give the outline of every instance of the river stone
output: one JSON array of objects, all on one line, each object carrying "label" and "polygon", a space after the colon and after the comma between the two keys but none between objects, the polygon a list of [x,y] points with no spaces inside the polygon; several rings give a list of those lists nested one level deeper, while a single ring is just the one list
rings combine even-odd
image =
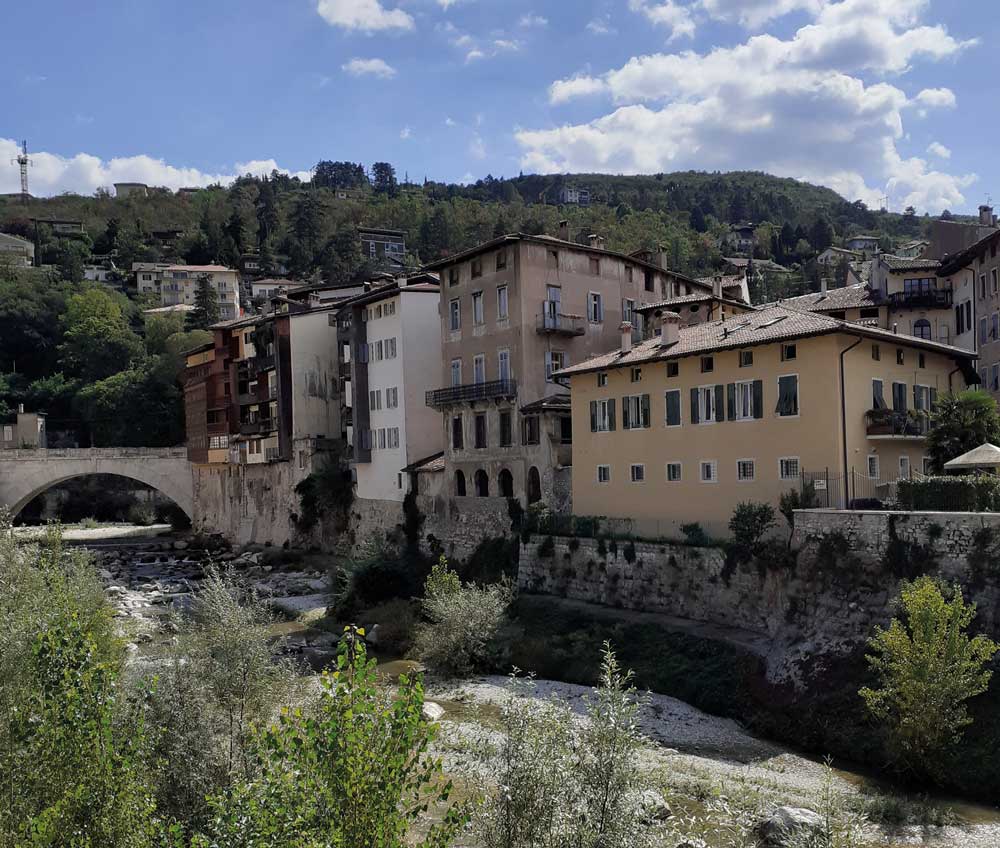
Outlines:
[{"label": "river stone", "polygon": [[182,540],[178,540],[173,543],[173,549],[179,551],[186,550],[189,546],[188,542]]},{"label": "river stone", "polygon": [[707,843],[700,839],[695,838],[684,841],[678,844],[675,848],[708,848]]},{"label": "river stone", "polygon": [[774,848],[784,848],[798,843],[804,838],[820,832],[823,827],[823,818],[817,813],[808,809],[785,806],[778,808],[767,818],[762,821],[759,826],[760,834],[765,844]]},{"label": "river stone", "polygon": [[665,801],[660,793],[653,790],[643,790],[639,795],[637,800],[641,812],[640,816],[643,823],[650,824],[670,818],[672,814],[670,807]]},{"label": "river stone", "polygon": [[425,701],[422,706],[422,716],[426,721],[435,722],[439,721],[444,715],[446,710],[437,703],[430,701]]}]

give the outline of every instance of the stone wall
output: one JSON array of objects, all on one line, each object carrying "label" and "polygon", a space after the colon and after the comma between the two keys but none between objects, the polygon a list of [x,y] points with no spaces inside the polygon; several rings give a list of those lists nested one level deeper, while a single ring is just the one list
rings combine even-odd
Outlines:
[{"label": "stone wall", "polygon": [[853,651],[870,636],[874,625],[888,622],[901,581],[926,572],[963,585],[965,596],[977,602],[976,628],[1000,636],[1000,514],[853,512],[810,510],[795,513],[794,551],[786,552],[780,542],[757,560],[741,562],[719,549],[669,544],[552,537],[551,550],[547,537],[534,536],[521,548],[519,582],[521,589],[633,610],[659,613],[732,631],[734,639],[746,641],[748,635],[765,641],[769,676],[796,682],[822,654]]}]

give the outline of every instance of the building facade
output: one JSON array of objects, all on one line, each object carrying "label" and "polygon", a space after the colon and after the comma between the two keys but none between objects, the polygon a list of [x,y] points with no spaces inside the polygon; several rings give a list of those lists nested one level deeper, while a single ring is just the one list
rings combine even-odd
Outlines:
[{"label": "building facade", "polygon": [[632,348],[627,338],[620,349],[562,371],[570,381],[574,435],[573,512],[578,515],[598,515],[630,521],[638,535],[679,536],[683,524],[698,523],[711,535],[728,536],[727,524],[738,502],[768,502],[777,507],[782,493],[811,482],[823,504],[842,508],[851,502],[888,498],[897,479],[924,469],[927,413],[940,393],[961,389],[973,375],[971,351],[776,306],[713,323],[681,328],[678,316],[667,314],[661,335]]},{"label": "building facade", "polygon": [[402,266],[406,253],[405,231],[379,228],[367,228],[359,227],[357,231],[361,247],[362,258],[368,261]]},{"label": "building facade", "polygon": [[23,404],[18,406],[16,415],[8,421],[0,423],[0,450],[8,450],[25,448],[44,449],[48,447],[48,440],[45,414],[34,412],[26,412]]},{"label": "building facade", "polygon": [[15,267],[32,267],[35,263],[35,246],[33,242],[7,233],[0,233],[0,259],[8,261]]}]

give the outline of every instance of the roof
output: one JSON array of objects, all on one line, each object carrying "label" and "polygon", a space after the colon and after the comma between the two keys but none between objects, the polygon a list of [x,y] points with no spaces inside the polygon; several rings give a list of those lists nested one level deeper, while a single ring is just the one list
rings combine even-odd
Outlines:
[{"label": "roof", "polygon": [[859,235],[852,236],[847,239],[848,242],[853,241],[873,241],[877,242],[880,241],[880,237],[878,235],[868,234],[857,234]]},{"label": "roof", "polygon": [[941,264],[937,259],[905,258],[888,254],[884,254],[879,257],[879,261],[887,268],[891,271],[905,271],[936,270],[940,268]]},{"label": "roof", "polygon": [[751,259],[746,257],[723,257],[723,261],[734,267],[741,268],[745,268],[750,264],[759,269],[769,270],[786,273],[792,273],[792,270],[770,260]]},{"label": "roof", "polygon": [[4,240],[8,240],[33,248],[33,242],[22,237],[7,233],[0,233],[0,239]]},{"label": "roof", "polygon": [[391,229],[374,227],[358,226],[356,229],[359,234],[365,233],[370,234],[395,236],[402,237],[406,237],[407,231],[403,230]]},{"label": "roof", "polygon": [[424,458],[420,459],[401,469],[404,472],[443,472],[445,469],[444,452],[439,452]]},{"label": "roof", "polygon": [[858,284],[829,290],[824,294],[820,292],[814,292],[804,295],[783,300],[782,303],[791,307],[811,312],[837,311],[852,308],[878,307],[881,303],[880,294],[863,284]]},{"label": "roof", "polygon": [[712,301],[749,310],[755,309],[752,305],[740,300],[734,299],[727,296],[717,296],[708,292],[673,297],[653,304],[645,304],[635,307],[635,312],[644,313],[657,309],[668,308],[675,305],[690,303],[702,303]]},{"label": "roof", "polygon": [[930,244],[930,241],[923,239],[915,239],[900,246],[905,249],[920,246],[925,246]]},{"label": "roof", "polygon": [[990,233],[965,249],[943,258],[938,271],[938,276],[948,276],[962,269],[972,262],[976,257],[980,253],[992,244],[996,244],[1000,239],[1000,229]]},{"label": "roof", "polygon": [[194,265],[172,264],[167,266],[163,269],[172,271],[179,270],[202,273],[225,272],[237,273],[238,270],[219,265]]},{"label": "roof", "polygon": [[171,305],[151,308],[149,309],[143,310],[144,314],[184,313],[192,311],[196,308],[192,305],[186,304],[175,304]]},{"label": "roof", "polygon": [[880,341],[938,352],[958,359],[971,360],[976,357],[973,352],[952,346],[832,318],[821,313],[807,311],[779,304],[731,317],[723,321],[716,321],[679,328],[679,342],[669,347],[661,347],[659,336],[640,343],[627,353],[615,350],[556,372],[555,376],[562,377],[626,366],[761,345],[790,340],[839,333],[865,337]]},{"label": "roof", "polygon": [[830,252],[846,254],[857,257],[860,257],[860,252],[848,249],[835,246],[831,246],[827,248],[822,252]]},{"label": "roof", "polygon": [[568,411],[572,402],[569,394],[557,394],[544,397],[540,399],[525,405],[520,408],[522,414],[538,413],[548,411]]},{"label": "roof", "polygon": [[943,464],[945,469],[965,469],[1000,466],[1000,448],[990,443],[984,444],[965,453]]}]

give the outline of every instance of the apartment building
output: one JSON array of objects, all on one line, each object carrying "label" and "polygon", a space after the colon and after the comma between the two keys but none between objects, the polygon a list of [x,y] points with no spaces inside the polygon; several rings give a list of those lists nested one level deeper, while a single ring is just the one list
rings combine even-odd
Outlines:
[{"label": "apartment building", "polygon": [[392,266],[403,266],[406,250],[405,240],[406,231],[378,228],[359,227],[357,231],[363,258],[372,262],[383,262]]},{"label": "apartment building", "polygon": [[26,448],[43,449],[48,448],[48,440],[45,414],[36,412],[26,412],[23,404],[19,404],[15,416],[4,422],[0,422],[0,450],[6,450]]},{"label": "apartment building", "polygon": [[11,263],[15,267],[32,267],[35,263],[35,247],[34,243],[26,239],[6,233],[0,233],[0,258]]},{"label": "apartment building", "polygon": [[216,331],[211,341],[185,353],[185,369],[182,376],[188,460],[198,464],[215,464],[228,462],[230,435],[236,425],[230,376],[231,347],[229,338],[221,331]]},{"label": "apartment building", "polygon": [[402,501],[408,493],[412,477],[405,469],[442,451],[443,441],[439,414],[425,404],[426,393],[436,386],[440,369],[441,325],[439,314],[440,288],[434,275],[420,274],[375,287],[343,303],[337,314],[337,336],[341,373],[344,380],[344,435],[351,448],[359,498]]},{"label": "apartment building", "polygon": [[631,520],[636,534],[675,537],[683,524],[697,522],[711,534],[728,536],[727,522],[740,501],[766,501],[777,507],[780,495],[810,479],[825,503],[841,507],[858,498],[887,498],[896,480],[924,466],[927,412],[941,392],[959,390],[975,378],[971,351],[778,305],[711,323],[683,327],[677,314],[664,313],[661,333],[634,347],[625,333],[620,348],[561,370],[557,377],[569,380],[574,437],[573,513]]},{"label": "apartment building", "polygon": [[880,237],[876,235],[865,234],[861,234],[851,237],[845,241],[845,246],[848,250],[859,253],[866,257],[873,256],[879,252]]},{"label": "apartment building", "polygon": [[181,265],[165,263],[149,263],[135,262],[132,266],[139,294],[151,294],[159,298],[162,305],[166,306],[178,304],[194,305],[199,281],[207,277],[215,291],[218,300],[221,320],[225,321],[237,319],[241,313],[240,284],[238,271],[218,265]]},{"label": "apartment building", "polygon": [[568,393],[554,376],[559,370],[616,346],[622,321],[635,322],[635,340],[642,340],[642,307],[680,296],[712,291],[710,286],[666,270],[663,252],[626,255],[604,249],[596,236],[586,245],[546,236],[517,234],[501,237],[426,267],[441,274],[441,373],[439,387],[427,395],[427,404],[439,412],[445,448],[446,490],[453,496],[505,496],[534,502],[545,498],[558,505],[569,498],[567,470],[572,463],[572,433]]}]

